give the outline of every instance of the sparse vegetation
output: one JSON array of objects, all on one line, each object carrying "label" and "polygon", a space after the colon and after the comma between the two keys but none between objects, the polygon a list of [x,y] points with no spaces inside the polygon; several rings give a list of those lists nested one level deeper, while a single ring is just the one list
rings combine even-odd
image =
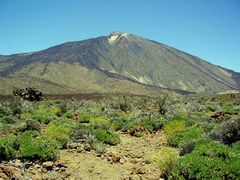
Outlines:
[{"label": "sparse vegetation", "polygon": [[[103,157],[107,156],[107,150],[111,147],[121,148],[121,137],[125,136],[139,140],[160,135],[166,139],[161,146],[151,147],[155,150],[147,153],[146,159],[153,165],[159,168],[159,172],[162,178],[169,179],[235,179],[240,176],[240,155],[240,139],[239,132],[240,106],[238,102],[240,97],[236,96],[233,98],[227,96],[203,97],[194,96],[178,97],[177,101],[168,96],[168,104],[164,101],[164,106],[161,105],[159,98],[136,97],[128,98],[130,97],[107,99],[99,101],[45,100],[37,102],[16,101],[5,101],[0,104],[0,160],[5,161],[12,160],[17,158],[26,161],[40,162],[58,159],[59,151],[70,147],[80,152],[82,151],[80,145],[87,151],[93,151],[99,156]],[[120,158],[114,154],[110,156],[109,161],[119,162]],[[166,109],[165,113],[159,113],[159,107]],[[143,173],[138,169],[134,169],[134,172]],[[143,147],[136,150],[140,151],[146,147]]]}]

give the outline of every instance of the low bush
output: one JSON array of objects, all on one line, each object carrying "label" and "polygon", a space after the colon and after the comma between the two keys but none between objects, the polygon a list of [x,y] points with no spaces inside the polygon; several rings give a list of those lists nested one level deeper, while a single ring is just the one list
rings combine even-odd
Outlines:
[{"label": "low bush", "polygon": [[103,154],[105,151],[106,146],[103,142],[95,141],[94,142],[90,144],[92,149],[94,149],[96,153],[101,154]]},{"label": "low bush", "polygon": [[2,117],[0,120],[0,122],[7,124],[12,124],[16,123],[16,118],[11,116],[4,116],[6,117]]},{"label": "low bush", "polygon": [[11,104],[9,104],[13,115],[20,115],[22,112],[22,106],[20,101],[14,100],[9,103]]},{"label": "low bush", "polygon": [[78,124],[73,130],[72,134],[71,135],[71,139],[74,141],[80,142],[84,142],[84,143],[86,142],[90,144],[92,144],[95,140],[95,136],[93,127],[88,125],[82,124]]},{"label": "low bush", "polygon": [[95,132],[96,138],[100,141],[106,144],[115,145],[119,143],[120,143],[120,137],[116,134],[110,131],[102,129],[96,129]]},{"label": "low bush", "polygon": [[72,117],[74,113],[70,111],[68,111],[62,115],[62,117],[67,118],[71,118]]},{"label": "low bush", "polygon": [[64,147],[69,140],[70,140],[71,130],[70,128],[67,128],[62,125],[57,125],[51,124],[53,125],[49,125],[46,129],[44,133],[44,135],[52,139],[57,141],[60,145],[62,147]]},{"label": "low bush", "polygon": [[57,108],[59,109],[56,114],[56,115],[60,117],[61,116],[65,113],[67,112],[67,106],[66,102],[62,101],[61,102],[57,104]]},{"label": "low bush", "polygon": [[20,115],[20,119],[24,120],[31,119],[32,119],[33,115],[31,113],[25,112],[27,113],[23,113]]},{"label": "low bush", "polygon": [[233,149],[237,151],[239,151],[239,156],[240,154],[240,141],[236,141],[238,142],[235,142],[232,146]]},{"label": "low bush", "polygon": [[53,120],[57,118],[57,115],[60,111],[60,109],[56,107],[53,107],[55,106],[49,108],[43,109],[43,107],[39,106],[41,107],[37,107],[40,108],[31,113],[22,113],[20,116],[20,118],[25,120],[28,119],[32,119],[37,120],[42,123],[47,124]]},{"label": "low bush", "polygon": [[18,150],[14,149],[14,145],[16,138],[15,136],[7,136],[9,137],[4,137],[0,139],[0,163],[2,159],[3,160],[9,160],[9,159],[17,157],[17,151]]},{"label": "low bush", "polygon": [[34,114],[32,117],[32,119],[35,119],[42,123],[47,124],[53,120],[56,119],[56,116],[43,113],[37,113],[39,114]]},{"label": "low bush", "polygon": [[19,147],[19,158],[26,160],[38,160],[43,161],[52,160],[56,160],[57,156],[58,148],[59,150],[59,144],[54,140],[47,136],[43,136],[39,135],[36,131],[26,131],[26,132],[21,135],[21,136],[17,138],[17,143]]},{"label": "low bush", "polygon": [[147,157],[147,158],[159,167],[162,173],[162,177],[164,177],[168,175],[171,169],[176,162],[178,157],[178,152],[174,149],[170,147],[161,147],[160,150],[157,151],[152,153],[152,154]]},{"label": "low bush", "polygon": [[0,118],[6,116],[10,115],[9,109],[4,106],[1,106],[0,104]]},{"label": "low bush", "polygon": [[105,117],[101,116],[97,116],[95,117],[91,117],[89,121],[91,125],[93,125],[94,128],[99,128],[108,129],[110,127],[110,123],[108,119]]},{"label": "low bush", "polygon": [[29,130],[41,132],[42,127],[41,123],[40,123],[36,120],[27,120],[24,126],[21,127],[18,131],[24,132],[25,131],[29,131]]},{"label": "low bush", "polygon": [[171,121],[170,121],[165,124],[164,125],[164,130],[166,133],[167,137],[167,141],[170,146],[177,147],[181,140],[183,136],[184,132],[186,132],[186,126],[185,121],[181,120],[173,120]]},{"label": "low bush", "polygon": [[199,140],[191,140],[193,141],[188,141],[180,144],[179,147],[179,155],[182,156],[183,156],[192,152],[194,149],[198,141]]},{"label": "low bush", "polygon": [[215,123],[211,122],[204,121],[202,122],[198,122],[197,126],[202,129],[203,129],[205,133],[208,133],[213,130],[216,125]]},{"label": "low bush", "polygon": [[178,159],[176,164],[173,167],[170,172],[169,179],[237,179],[240,175],[240,159],[239,154],[229,147],[210,140],[206,140],[196,145],[195,149],[190,153]]},{"label": "low bush", "polygon": [[176,133],[177,134],[172,134],[167,136],[167,141],[169,145],[175,147],[179,147],[179,145],[184,144],[182,143],[193,141],[191,140],[196,140],[202,137],[204,133],[204,131],[200,128],[190,127],[188,128],[184,131]]},{"label": "low bush", "polygon": [[186,131],[186,127],[185,122],[184,120],[174,120],[167,122],[164,126],[164,131],[165,131],[167,135],[173,135],[181,133],[185,131]]},{"label": "low bush", "polygon": [[53,120],[48,124],[51,125],[56,125],[56,126],[60,125],[66,127],[64,128],[69,128],[71,130],[74,128],[76,123],[70,119],[62,117],[60,118],[56,118],[58,119]]},{"label": "low bush", "polygon": [[236,108],[235,110],[235,105],[234,104],[229,102],[229,103],[224,104],[224,108],[223,106],[225,112],[228,114],[234,115],[238,114],[238,112]]},{"label": "low bush", "polygon": [[1,123],[0,121],[0,132],[9,132],[11,130],[11,126],[9,124]]},{"label": "low bush", "polygon": [[120,130],[124,132],[126,132],[131,129],[132,125],[133,127],[133,122],[132,120],[124,119],[115,119],[111,121],[111,126],[115,131],[119,131]]},{"label": "low bush", "polygon": [[148,131],[152,133],[160,130],[163,128],[163,123],[162,121],[164,120],[152,118],[150,119],[141,119],[135,122],[134,122],[133,126],[141,126],[148,130]]},{"label": "low bush", "polygon": [[93,117],[91,116],[93,116],[91,112],[81,112],[79,116],[79,122],[82,123],[89,123],[91,118]]},{"label": "low bush", "polygon": [[218,127],[211,132],[210,135],[211,138],[220,142],[224,144],[231,145],[231,144],[236,142],[240,140],[240,118],[237,119],[233,120],[230,120],[223,123]]}]

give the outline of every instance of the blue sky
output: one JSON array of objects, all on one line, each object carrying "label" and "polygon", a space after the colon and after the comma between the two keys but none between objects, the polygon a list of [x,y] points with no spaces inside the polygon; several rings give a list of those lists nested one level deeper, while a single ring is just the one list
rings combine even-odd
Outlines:
[{"label": "blue sky", "polygon": [[51,46],[70,41],[76,41],[99,36],[106,35],[115,30],[135,34],[158,41],[197,56],[212,63],[240,72],[240,0],[38,0],[0,0],[0,54],[9,54],[34,51],[45,49]]}]

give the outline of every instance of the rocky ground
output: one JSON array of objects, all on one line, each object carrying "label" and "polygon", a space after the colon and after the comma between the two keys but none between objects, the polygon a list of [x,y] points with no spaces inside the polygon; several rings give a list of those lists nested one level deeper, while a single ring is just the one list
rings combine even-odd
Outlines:
[{"label": "rocky ground", "polygon": [[149,155],[155,150],[159,148],[166,143],[163,132],[158,132],[154,134],[146,134],[141,137],[136,137],[121,133],[120,135],[121,143],[115,146],[108,146],[103,153],[98,153],[86,145],[78,143],[69,144],[68,149],[61,150],[59,160],[55,162],[45,162],[41,164],[27,163],[23,163],[18,160],[16,160],[0,164],[0,179],[10,179],[8,178],[17,179],[61,179],[95,179],[93,180],[102,179],[150,179],[160,179],[160,170],[153,164],[149,160]]}]

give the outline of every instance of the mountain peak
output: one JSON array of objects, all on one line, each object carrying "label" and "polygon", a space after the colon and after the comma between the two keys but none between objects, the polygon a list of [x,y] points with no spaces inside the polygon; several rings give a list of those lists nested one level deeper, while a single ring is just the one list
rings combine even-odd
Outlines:
[{"label": "mountain peak", "polygon": [[115,42],[117,40],[122,37],[125,37],[129,34],[125,33],[119,31],[115,31],[111,33],[108,37],[109,43],[111,43],[111,44]]},{"label": "mountain peak", "polygon": [[109,36],[113,36],[118,35],[126,34],[126,33],[118,31],[113,31],[112,34],[111,32]]},{"label": "mountain peak", "polygon": [[[240,74],[208,63],[196,57],[155,41],[149,40],[136,35],[116,31],[106,36],[80,41],[61,44],[41,51],[30,54],[19,54],[8,56],[0,56],[0,93],[10,91],[13,82],[16,81],[15,85],[27,86],[28,83],[46,88],[46,92],[55,92],[47,89],[57,89],[61,92],[65,92],[74,91],[78,92],[82,91],[101,92],[121,92],[121,88],[130,93],[135,92],[150,94],[153,93],[159,93],[159,88],[181,89],[181,91],[202,92],[224,92],[227,90],[240,89]],[[16,79],[8,79],[13,77]]]}]

